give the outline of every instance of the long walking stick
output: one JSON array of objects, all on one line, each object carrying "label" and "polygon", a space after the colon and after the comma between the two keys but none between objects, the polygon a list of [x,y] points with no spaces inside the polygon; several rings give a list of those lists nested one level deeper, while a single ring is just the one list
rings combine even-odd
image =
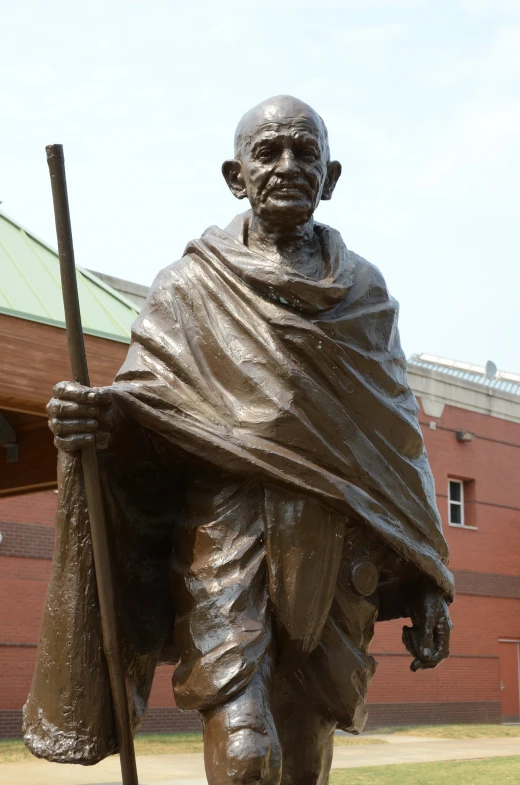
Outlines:
[{"label": "long walking stick", "polygon": [[[123,785],[138,785],[138,781],[126,687],[120,652],[114,592],[97,459],[96,447],[94,443],[82,449],[82,463],[88,510],[101,621],[104,653],[107,662],[115,715]],[[58,245],[67,335],[72,372],[75,381],[86,386],[90,386],[79,304],[63,151],[62,145],[48,145],[46,149],[51,181]]]}]

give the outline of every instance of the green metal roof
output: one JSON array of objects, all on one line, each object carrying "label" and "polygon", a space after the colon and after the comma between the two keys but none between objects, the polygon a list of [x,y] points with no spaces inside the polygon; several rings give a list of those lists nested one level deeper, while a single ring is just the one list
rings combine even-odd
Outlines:
[{"label": "green metal roof", "polygon": [[[27,231],[0,211],[0,313],[29,320],[61,327],[65,326],[58,255],[56,251]],[[139,310],[137,306],[89,271],[77,267],[77,276],[80,305],[84,333],[128,343],[130,339],[130,328]]]}]

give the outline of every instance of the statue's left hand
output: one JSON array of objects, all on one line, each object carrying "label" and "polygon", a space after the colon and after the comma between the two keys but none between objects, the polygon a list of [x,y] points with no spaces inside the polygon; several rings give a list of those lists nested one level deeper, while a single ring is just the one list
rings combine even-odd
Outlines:
[{"label": "statue's left hand", "polygon": [[411,670],[415,672],[420,669],[434,668],[449,656],[449,648],[450,634],[452,626],[447,603],[443,594],[439,589],[430,585],[422,588],[413,601],[410,611],[413,627],[404,626],[402,638],[406,648],[414,658],[410,666]]}]

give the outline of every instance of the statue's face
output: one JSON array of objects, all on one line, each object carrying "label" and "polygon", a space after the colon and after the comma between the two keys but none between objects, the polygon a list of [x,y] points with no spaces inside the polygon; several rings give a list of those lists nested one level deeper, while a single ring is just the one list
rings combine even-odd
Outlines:
[{"label": "statue's face", "polygon": [[300,117],[259,124],[253,131],[240,159],[244,184],[253,212],[265,218],[293,220],[297,222],[308,220],[318,205],[327,173],[327,167],[320,132],[311,118]]},{"label": "statue's face", "polygon": [[239,127],[239,142],[236,160],[224,163],[223,172],[230,188],[237,198],[248,197],[253,213],[267,223],[293,225],[304,223],[311,218],[320,200],[330,197],[341,168],[337,162],[329,162],[328,146],[322,124],[310,108],[295,99],[283,100],[274,99],[273,103],[267,102],[246,115]]}]

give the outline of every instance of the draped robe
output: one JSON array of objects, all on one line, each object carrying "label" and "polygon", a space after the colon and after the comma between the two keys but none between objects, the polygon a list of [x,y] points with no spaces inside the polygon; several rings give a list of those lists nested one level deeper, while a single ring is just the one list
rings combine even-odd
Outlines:
[{"label": "draped robe", "polygon": [[[176,522],[184,504],[183,473],[187,465],[202,477],[213,469],[312,501],[323,520],[348,519],[395,554],[398,561],[438,586],[450,601],[454,582],[446,566],[448,554],[436,506],[434,484],[417,418],[418,406],[406,380],[406,366],[397,328],[398,308],[377,268],[346,248],[338,232],[321,224],[314,225],[325,263],[325,276],[318,281],[250,252],[246,243],[249,214],[238,216],[224,232],[215,226],[187,246],[183,258],[160,272],[133,327],[130,349],[113,387],[116,402],[126,417],[126,427],[100,461],[116,588],[122,651],[135,729],[143,718],[156,665],[171,648],[174,610],[168,580]],[[59,495],[55,552],[33,684],[24,711],[25,741],[35,754],[55,761],[94,763],[117,749],[107,674],[103,656],[86,505],[78,458],[59,455]],[[332,598],[334,576],[322,577],[310,626],[291,629],[291,612],[285,613],[288,630],[308,652],[317,646]],[[285,573],[281,546],[277,559],[271,558],[269,592],[276,613],[295,606],[298,583]],[[383,619],[406,615],[404,600],[413,587],[407,568],[379,587]],[[333,538],[323,537],[323,548],[333,554]]]}]

